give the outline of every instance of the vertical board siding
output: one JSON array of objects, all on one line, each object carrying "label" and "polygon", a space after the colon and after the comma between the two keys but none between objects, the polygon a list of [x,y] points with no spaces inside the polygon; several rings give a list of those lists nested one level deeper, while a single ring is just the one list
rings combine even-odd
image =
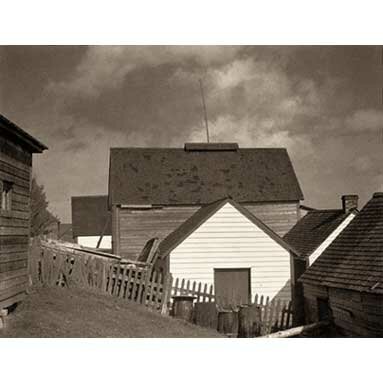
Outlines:
[{"label": "vertical board siding", "polygon": [[173,231],[200,208],[198,206],[188,207],[180,206],[178,207],[169,207],[149,209],[145,210],[124,208],[119,208],[119,237],[118,239],[120,252],[119,255],[125,258],[136,259],[148,240],[157,237],[161,240]]},{"label": "vertical board siding", "polygon": [[11,305],[23,298],[27,287],[28,277],[27,273],[30,218],[30,204],[29,200],[30,194],[31,168],[31,153],[26,152],[22,147],[0,136],[0,180],[9,181],[13,183],[12,197],[12,210],[6,211],[0,210],[0,309]]},{"label": "vertical board siding", "polygon": [[214,268],[251,268],[251,286],[252,300],[256,294],[261,294],[269,297],[289,300],[291,295],[290,290],[290,257],[288,252],[230,204],[228,203],[218,211],[197,229],[177,247],[170,253],[170,271],[174,278],[183,278],[193,281],[210,284],[214,284]]},{"label": "vertical board siding", "polygon": [[352,213],[325,239],[322,243],[313,253],[309,258],[309,265],[311,265],[323,252],[334,240],[348,225],[355,217],[357,215]]},{"label": "vertical board siding", "polygon": [[274,231],[282,237],[296,224],[299,218],[299,202],[276,202],[274,203],[247,203],[241,204],[246,208],[254,215],[270,227]]},{"label": "vertical board siding", "polygon": [[[161,240],[173,231],[200,208],[200,204],[193,206],[171,206],[159,208],[145,209],[121,208],[114,207],[113,212],[113,252],[125,258],[135,259],[142,249],[147,241],[154,237],[158,237]],[[246,203],[242,205],[260,219],[273,230],[282,237],[285,234],[294,226],[298,219],[298,213],[297,202],[280,202],[278,203]]]}]

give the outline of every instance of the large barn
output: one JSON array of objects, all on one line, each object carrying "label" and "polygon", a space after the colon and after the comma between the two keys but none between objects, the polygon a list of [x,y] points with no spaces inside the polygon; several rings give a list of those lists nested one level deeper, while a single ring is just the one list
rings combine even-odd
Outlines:
[{"label": "large barn", "polygon": [[112,148],[110,152],[109,193],[109,206],[112,211],[112,240],[113,252],[126,258],[136,259],[147,241],[156,236],[162,240],[175,230],[202,207],[223,198],[230,197],[254,215],[278,235],[283,236],[294,226],[299,217],[299,204],[303,197],[300,187],[286,149],[240,148],[236,143],[220,143],[208,144],[190,143],[181,148]]},{"label": "large barn", "polygon": [[0,310],[19,302],[25,295],[28,283],[28,255],[30,228],[30,191],[32,167],[32,153],[42,153],[47,147],[0,114],[0,176],[1,198],[0,221]]},{"label": "large barn", "polygon": [[383,193],[375,193],[363,209],[326,249],[299,279],[303,284],[304,301],[306,321],[308,323],[324,319],[332,319],[337,334],[345,336],[360,336],[364,337],[377,336],[383,336],[383,197]]}]

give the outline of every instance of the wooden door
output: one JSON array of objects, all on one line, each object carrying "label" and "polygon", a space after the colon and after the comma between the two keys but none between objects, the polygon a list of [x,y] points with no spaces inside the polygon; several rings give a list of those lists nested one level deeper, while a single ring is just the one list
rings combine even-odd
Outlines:
[{"label": "wooden door", "polygon": [[232,304],[236,305],[241,304],[246,304],[251,302],[250,272],[249,268],[227,268],[223,269],[214,269],[214,288],[218,303],[225,304]]}]

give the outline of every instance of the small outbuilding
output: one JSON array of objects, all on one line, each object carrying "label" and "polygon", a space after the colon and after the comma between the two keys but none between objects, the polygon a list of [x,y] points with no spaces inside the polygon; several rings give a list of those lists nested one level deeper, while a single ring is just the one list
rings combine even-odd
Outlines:
[{"label": "small outbuilding", "polygon": [[282,238],[299,252],[300,256],[293,258],[292,265],[292,286],[294,317],[295,324],[301,324],[303,320],[303,294],[302,285],[298,280],[307,267],[313,263],[334,240],[352,221],[358,213],[358,195],[345,195],[341,197],[342,205],[342,209],[311,209],[305,208],[306,213],[288,233]]},{"label": "small outbuilding", "polygon": [[193,282],[212,284],[216,296],[227,301],[232,300],[248,303],[257,294],[267,296],[271,299],[275,298],[289,300],[291,296],[290,289],[290,256],[295,250],[269,227],[242,205],[229,198],[225,198],[207,205],[201,208],[169,235],[159,244],[157,266],[172,274],[173,278],[184,278]]},{"label": "small outbuilding", "polygon": [[303,285],[305,317],[306,324],[325,319],[331,319],[334,323],[337,334],[343,336],[360,336],[364,337],[377,336],[383,336],[383,193],[375,193],[372,198],[361,211],[303,274],[299,280]]},{"label": "small outbuilding", "polygon": [[30,193],[32,166],[32,153],[42,153],[47,147],[5,117],[0,114],[0,187],[1,195],[0,218],[0,309],[6,308],[20,301],[25,295],[28,284],[28,263],[30,228]]},{"label": "small outbuilding", "polygon": [[93,248],[98,248],[106,250],[111,250],[112,246],[112,227],[111,214],[108,208],[108,197],[104,195],[96,195],[94,196],[75,196],[71,198],[72,214],[72,231],[75,242],[83,246]]}]

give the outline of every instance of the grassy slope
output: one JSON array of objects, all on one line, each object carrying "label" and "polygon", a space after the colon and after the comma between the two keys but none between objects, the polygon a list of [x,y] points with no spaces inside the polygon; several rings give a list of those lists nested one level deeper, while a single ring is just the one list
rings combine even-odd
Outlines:
[{"label": "grassy slope", "polygon": [[89,291],[58,288],[45,288],[34,292],[25,299],[14,312],[10,313],[6,320],[6,328],[0,331],[0,337],[215,337],[220,336],[217,332],[199,327],[149,311],[145,307],[116,298],[102,295]]}]

